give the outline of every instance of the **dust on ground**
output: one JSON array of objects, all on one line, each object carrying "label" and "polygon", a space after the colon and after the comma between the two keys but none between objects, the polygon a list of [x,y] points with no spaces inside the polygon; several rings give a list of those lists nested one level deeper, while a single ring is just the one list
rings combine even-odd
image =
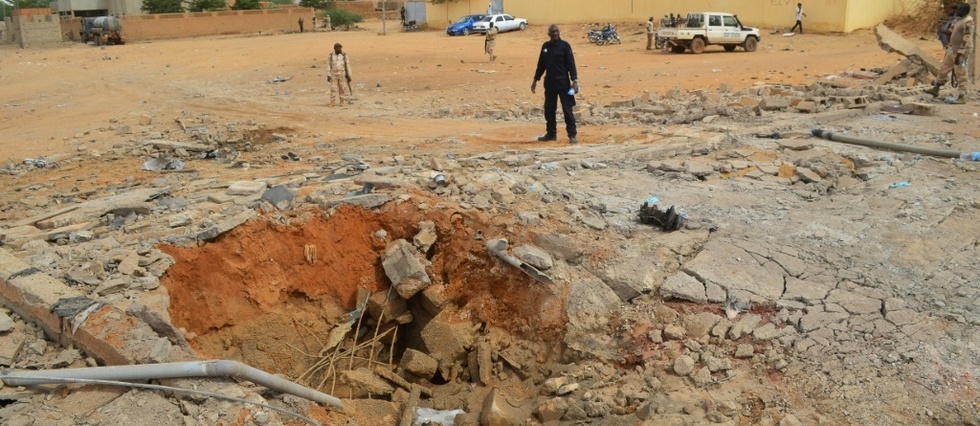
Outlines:
[{"label": "dust on ground", "polygon": [[[961,186],[976,172],[927,158],[761,141],[754,135],[775,130],[801,140],[812,120],[805,114],[715,117],[694,113],[692,122],[636,122],[629,111],[590,121],[579,129],[580,147],[533,141],[544,127],[538,113],[541,97],[529,91],[543,26],[499,36],[496,63],[487,61],[480,37],[448,37],[437,31],[378,35],[381,26],[369,23],[364,31],[176,40],[100,48],[79,45],[37,50],[4,49],[0,78],[6,99],[1,110],[0,157],[19,165],[25,157],[49,159],[60,167],[7,175],[0,216],[6,223],[113,190],[156,185],[169,176],[140,171],[140,163],[155,153],[143,140],[184,139],[176,124],[208,126],[216,140],[231,141],[216,161],[192,161],[195,176],[231,181],[261,177],[329,176],[363,159],[395,175],[445,157],[468,161],[458,191],[426,192],[428,180],[414,181],[423,191],[403,190],[410,202],[390,203],[374,212],[353,208],[275,212],[241,226],[200,247],[161,244],[176,261],[161,280],[171,300],[169,315],[202,357],[241,359],[273,372],[299,378],[314,363],[327,335],[356,304],[358,287],[375,293],[388,287],[378,259],[391,241],[415,235],[422,220],[435,222],[440,240],[428,254],[434,283],[455,306],[448,325],[479,328],[478,336],[493,347],[493,382],[511,406],[529,419],[601,424],[679,424],[709,421],[728,424],[870,423],[977,423],[976,319],[969,309],[976,295],[968,245],[954,236],[972,232],[977,204]],[[847,72],[888,69],[902,59],[880,50],[870,30],[844,35],[764,36],[756,53],[727,52],[715,47],[700,55],[646,52],[642,23],[618,23],[623,45],[596,46],[586,43],[586,23],[562,26],[575,51],[585,102],[599,109],[632,103],[637,97],[675,99],[697,106],[715,95],[767,87],[822,90],[817,81],[859,86]],[[612,283],[663,282],[678,272],[705,273],[693,264],[700,254],[738,253],[733,262],[787,271],[781,286],[809,303],[758,303],[725,326],[719,303],[665,302],[655,290],[634,296],[629,304],[590,289]],[[973,103],[915,122],[884,114],[857,115],[832,124],[866,136],[968,151],[978,134]],[[434,408],[482,407],[491,389],[480,385],[482,360],[467,360],[415,384],[432,385]],[[486,253],[485,238],[497,236],[549,248],[559,262],[551,273],[563,286],[539,286]],[[664,234],[630,224],[632,201],[653,195],[687,206],[693,226],[683,233]],[[311,413],[326,424],[397,424],[405,394],[384,399],[350,399],[348,413]],[[355,105],[329,109],[324,60],[334,42],[341,42],[353,60]],[[377,357],[418,343],[388,338],[368,339]],[[950,237],[943,242],[915,230],[918,220]],[[896,192],[873,185],[911,180],[911,191]],[[825,181],[800,182],[800,169],[815,170]],[[513,195],[521,215],[495,206]],[[938,41],[917,40],[929,53],[940,56]],[[784,327],[813,332],[791,341]],[[748,335],[749,327],[772,333],[766,341]],[[505,176],[506,190],[480,182]],[[720,165],[717,172],[693,173],[691,167]],[[932,283],[938,288],[936,297],[915,287]],[[356,396],[357,390],[332,388],[340,397]],[[184,421],[199,412],[183,406]],[[665,163],[683,157],[683,168]],[[939,198],[927,188],[947,189]]]}]

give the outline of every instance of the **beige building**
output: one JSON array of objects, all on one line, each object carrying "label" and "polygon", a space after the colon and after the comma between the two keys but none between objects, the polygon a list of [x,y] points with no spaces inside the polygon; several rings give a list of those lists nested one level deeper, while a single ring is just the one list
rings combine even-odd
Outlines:
[{"label": "beige building", "polygon": [[[621,21],[645,21],[650,17],[659,18],[670,13],[683,14],[693,11],[713,11],[734,13],[747,25],[766,30],[791,27],[795,22],[796,3],[802,3],[807,16],[803,21],[806,31],[827,32],[849,32],[860,29],[873,27],[891,16],[907,13],[921,0],[608,0],[604,1],[588,0],[494,0],[496,9],[502,9],[504,13],[527,19],[530,24],[544,25],[554,23]],[[430,26],[445,26],[462,15],[487,12],[488,0],[457,0],[438,4],[426,3],[426,20]]]}]

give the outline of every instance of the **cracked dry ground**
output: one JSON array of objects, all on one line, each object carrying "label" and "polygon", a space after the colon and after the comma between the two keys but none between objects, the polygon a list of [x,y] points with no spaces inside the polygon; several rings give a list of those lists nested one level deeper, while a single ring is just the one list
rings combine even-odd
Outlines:
[{"label": "cracked dry ground", "polygon": [[[963,151],[978,151],[977,104],[941,105],[898,82],[874,87],[860,69],[886,69],[903,59],[880,51],[871,33],[765,39],[758,52],[668,55],[643,51],[639,27],[618,46],[596,47],[572,36],[586,95],[580,102],[581,145],[529,143],[541,131],[540,98],[527,90],[543,28],[501,35],[497,63],[486,63],[479,37],[448,38],[436,32],[378,36],[375,22],[367,31],[165,41],[98,49],[75,45],[43,50],[3,50],[0,78],[6,98],[0,122],[4,251],[66,286],[131,313],[144,306],[174,325],[175,335],[106,340],[137,349],[136,363],[217,358],[239,360],[343,398],[345,411],[332,411],[246,383],[198,379],[172,383],[230,394],[301,412],[325,424],[398,425],[407,406],[465,411],[456,424],[980,424],[978,250],[980,203],[975,191],[977,164],[837,144],[807,137],[814,126],[869,139]],[[260,408],[188,394],[67,384],[58,388],[0,388],[0,417],[4,424],[301,424],[293,418]],[[99,363],[45,340],[29,319],[0,308],[3,343],[20,340],[7,363],[19,369],[78,367]],[[334,41],[341,41],[354,60],[357,102],[353,107],[325,108],[323,59]],[[383,263],[393,257],[390,247],[409,247],[432,283],[400,304]],[[86,214],[71,232],[31,234],[15,224],[77,203]],[[637,222],[638,207],[651,196],[686,213],[684,229],[668,233]],[[486,252],[486,240],[507,237],[512,253],[542,268],[555,284],[540,284]],[[142,162],[157,155],[182,157],[184,170],[164,173],[141,171]],[[756,108],[756,102],[814,101],[813,111]],[[293,198],[277,206],[260,199],[264,188],[282,185]],[[104,206],[136,193],[146,208],[123,213]],[[916,102],[933,106],[936,116],[893,113]],[[729,316],[723,308],[729,298],[752,302],[751,309]],[[370,293],[366,314],[360,322],[345,317]],[[232,192],[239,181],[261,182],[260,192]],[[59,168],[28,167],[26,157],[57,161]],[[243,223],[215,237],[210,230],[231,218]],[[195,149],[208,142],[217,158],[201,159]],[[864,108],[844,109],[841,99],[866,99]],[[445,186],[431,181],[438,172],[449,178]],[[585,33],[584,27],[569,25],[566,34]],[[184,142],[179,149],[149,140]],[[98,321],[133,321],[119,315]]]}]

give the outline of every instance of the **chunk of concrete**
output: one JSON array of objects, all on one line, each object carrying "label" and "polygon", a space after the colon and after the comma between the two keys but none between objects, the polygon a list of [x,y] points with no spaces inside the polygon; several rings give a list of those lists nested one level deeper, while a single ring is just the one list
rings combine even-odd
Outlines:
[{"label": "chunk of concrete", "polygon": [[430,320],[423,328],[421,332],[421,337],[429,354],[439,362],[439,370],[445,378],[450,377],[449,371],[459,362],[465,359],[468,349],[472,347],[476,338],[475,333],[469,323],[454,321],[448,311],[443,311]]},{"label": "chunk of concrete", "polygon": [[915,44],[907,40],[883,24],[879,24],[875,29],[875,35],[880,47],[887,52],[896,52],[908,58],[917,58],[928,70],[932,75],[938,75],[940,67],[940,62],[936,60],[933,56],[925,52]]},{"label": "chunk of concrete", "polygon": [[389,194],[381,193],[371,193],[367,194],[356,195],[336,200],[327,201],[327,207],[335,207],[342,204],[347,204],[369,209],[379,207],[390,201],[392,198]]},{"label": "chunk of concrete", "polygon": [[552,257],[545,251],[537,246],[529,245],[521,245],[513,248],[513,254],[522,261],[542,271],[552,268],[554,264]]},{"label": "chunk of concrete", "polygon": [[662,297],[686,300],[698,303],[706,303],[707,299],[704,285],[695,278],[686,273],[679,272],[669,276],[661,287],[659,291]]},{"label": "chunk of concrete", "polygon": [[525,424],[525,420],[528,414],[519,408],[520,406],[508,402],[498,389],[494,388],[486,397],[480,417],[480,424],[484,426],[520,426]]},{"label": "chunk of concrete", "polygon": [[345,370],[341,374],[349,385],[375,395],[389,395],[394,391],[394,387],[386,381],[381,378],[374,372],[366,368],[362,367],[355,370]]},{"label": "chunk of concrete", "polygon": [[221,221],[200,232],[196,237],[198,241],[207,241],[213,239],[222,234],[244,223],[258,214],[253,210],[249,209],[241,212],[231,217]]},{"label": "chunk of concrete", "polygon": [[292,204],[294,198],[294,194],[286,186],[280,185],[272,188],[264,192],[261,199],[267,201],[278,209],[281,210],[288,210]]},{"label": "chunk of concrete", "polygon": [[436,242],[438,237],[435,224],[431,221],[423,221],[419,223],[419,231],[413,238],[413,242],[419,249],[423,253],[428,252],[432,245]]},{"label": "chunk of concrete", "polygon": [[429,380],[434,376],[438,368],[438,361],[434,358],[423,352],[409,348],[403,354],[399,367],[405,371],[422,378]]},{"label": "chunk of concrete", "polygon": [[382,291],[372,294],[368,300],[367,310],[373,318],[382,318],[383,311],[383,321],[386,322],[393,320],[398,320],[401,325],[403,318],[408,320],[404,323],[411,322],[412,318],[411,312],[408,310],[406,301],[397,294],[392,294],[387,291]]},{"label": "chunk of concrete", "polygon": [[419,253],[413,245],[404,239],[399,239],[391,244],[386,250],[382,265],[387,275],[395,289],[402,298],[407,300],[430,285],[431,281],[427,274],[423,263],[419,258]]},{"label": "chunk of concrete", "polygon": [[226,192],[228,195],[237,196],[244,196],[257,194],[265,190],[267,186],[266,182],[260,181],[236,181],[229,186]]}]

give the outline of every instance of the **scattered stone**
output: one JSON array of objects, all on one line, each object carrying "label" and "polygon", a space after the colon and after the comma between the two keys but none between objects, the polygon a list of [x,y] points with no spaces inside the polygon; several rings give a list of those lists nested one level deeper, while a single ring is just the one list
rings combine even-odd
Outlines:
[{"label": "scattered stone", "polygon": [[431,282],[425,270],[423,263],[419,258],[419,253],[413,245],[404,239],[399,239],[391,244],[386,250],[382,265],[386,274],[400,296],[407,300],[427,287]]},{"label": "scattered stone", "polygon": [[752,345],[748,344],[741,344],[737,346],[734,356],[736,358],[744,359],[745,358],[751,358],[754,354],[754,349]]},{"label": "scattered stone", "polygon": [[514,255],[519,259],[542,271],[550,269],[555,265],[550,255],[541,248],[531,245],[519,245],[521,246],[514,247],[512,251]]},{"label": "scattered stone", "polygon": [[673,370],[677,375],[682,376],[687,376],[691,374],[694,369],[695,363],[694,359],[686,355],[682,355],[675,359],[673,366]]},{"label": "scattered stone", "polygon": [[703,367],[691,376],[691,377],[695,385],[699,387],[702,387],[712,383],[713,379],[708,367]]},{"label": "scattered stone", "polygon": [[278,185],[264,192],[261,199],[268,202],[280,210],[287,210],[291,207],[294,197],[294,195],[290,189],[283,185]]},{"label": "scattered stone", "polygon": [[353,387],[357,388],[374,395],[389,395],[394,391],[394,387],[384,380],[377,376],[377,374],[366,368],[362,367],[355,370],[345,370],[341,372],[342,377]]},{"label": "scattered stone", "polygon": [[434,245],[438,238],[435,223],[431,221],[423,221],[419,223],[419,230],[413,238],[413,243],[418,247],[420,252],[427,253],[432,245]]},{"label": "scattered stone", "polygon": [[520,405],[509,403],[496,387],[486,396],[480,416],[480,424],[483,426],[519,426],[524,425],[527,414],[520,409]]},{"label": "scattered stone", "polygon": [[691,301],[698,303],[705,303],[708,301],[705,291],[705,286],[694,277],[684,272],[679,272],[669,276],[660,289],[660,294],[667,299],[672,298]]},{"label": "scattered stone", "polygon": [[266,189],[267,185],[265,181],[239,181],[231,183],[226,192],[228,195],[235,196],[245,196],[258,194]]},{"label": "scattered stone", "polygon": [[405,371],[425,379],[431,379],[435,374],[438,368],[438,361],[429,355],[408,347],[403,354],[399,367]]},{"label": "scattered stone", "polygon": [[9,315],[2,311],[0,311],[0,333],[5,333],[14,329],[15,322],[11,319]]}]

